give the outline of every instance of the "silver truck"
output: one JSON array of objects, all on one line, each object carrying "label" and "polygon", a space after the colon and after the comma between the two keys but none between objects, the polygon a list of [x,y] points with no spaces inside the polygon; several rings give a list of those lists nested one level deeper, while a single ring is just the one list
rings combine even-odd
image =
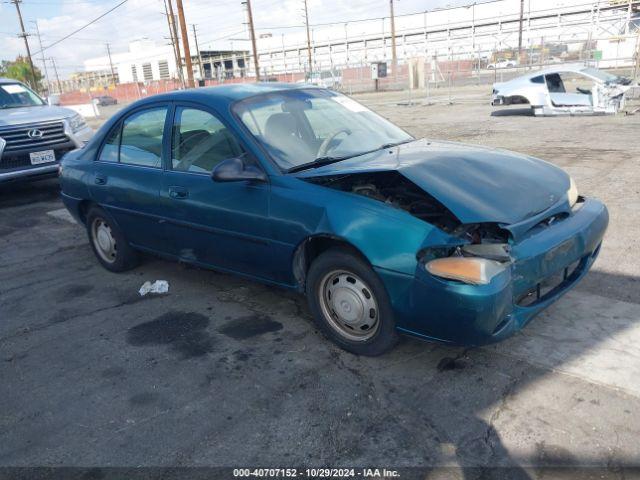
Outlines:
[{"label": "silver truck", "polygon": [[0,78],[0,185],[6,182],[21,180],[33,180],[57,175],[58,164],[63,155],[69,151],[82,147],[93,135],[93,131],[81,116],[72,110],[56,106],[51,106],[25,85],[15,80]]}]

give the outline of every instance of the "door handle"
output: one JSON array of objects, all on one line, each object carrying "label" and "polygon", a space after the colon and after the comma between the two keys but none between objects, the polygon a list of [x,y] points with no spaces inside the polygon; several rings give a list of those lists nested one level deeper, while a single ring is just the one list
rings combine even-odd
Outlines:
[{"label": "door handle", "polygon": [[170,198],[177,199],[184,199],[188,198],[188,191],[186,188],[182,187],[169,187],[169,194]]},{"label": "door handle", "polygon": [[96,175],[94,179],[94,183],[97,185],[105,185],[107,182],[107,177],[102,175]]}]

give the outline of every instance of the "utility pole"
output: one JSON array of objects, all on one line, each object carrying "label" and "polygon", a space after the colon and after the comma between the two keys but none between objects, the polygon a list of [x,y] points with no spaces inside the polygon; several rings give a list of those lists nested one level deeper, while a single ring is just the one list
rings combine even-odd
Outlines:
[{"label": "utility pole", "polygon": [[201,56],[198,43],[196,25],[192,24],[193,31],[195,44],[197,52],[198,61],[201,80],[204,80],[204,73]]},{"label": "utility pole", "polygon": [[62,92],[61,84],[60,81],[54,58],[52,58],[48,59],[52,62],[52,64],[54,71],[56,79],[57,84],[58,94],[61,94]]},{"label": "utility pole", "polygon": [[29,45],[27,37],[29,36],[26,32],[24,26],[20,8],[19,4],[20,4],[22,0],[11,0],[11,3],[14,3],[17,11],[18,16],[21,29],[21,34],[17,35],[23,38],[25,45],[26,49],[31,72],[32,80],[32,88],[36,89],[38,88],[36,76]]},{"label": "utility pole", "polygon": [[112,77],[112,81],[115,86],[116,83],[115,76],[115,72],[114,67],[112,61],[110,49],[110,44],[108,43],[106,43],[106,47],[108,55],[110,67],[110,69]]},{"label": "utility pole", "polygon": [[313,69],[312,58],[311,41],[309,21],[308,10],[307,0],[304,0],[304,10],[306,30],[307,42],[308,57],[309,75],[311,76]]},{"label": "utility pole", "polygon": [[396,39],[395,25],[394,6],[394,0],[390,0],[390,22],[391,32],[392,54],[392,65],[393,71],[395,76],[397,72],[397,62]]},{"label": "utility pole", "polygon": [[48,96],[50,92],[50,83],[48,75],[48,70],[46,64],[46,62],[42,45],[41,38],[37,21],[32,21],[35,25],[39,44],[40,52],[42,55],[42,59],[43,68],[45,73],[46,87],[46,92]]},{"label": "utility pole", "polygon": [[182,0],[176,0],[177,10],[183,44],[185,56],[185,60],[187,72],[188,86],[190,88],[195,88],[193,73],[189,44],[188,35],[184,13],[183,5]]},{"label": "utility pole", "polygon": [[522,59],[522,47],[523,27],[524,5],[524,0],[520,0],[520,8],[519,25],[518,48],[518,63],[521,63]]},{"label": "utility pole", "polygon": [[256,73],[256,81],[259,82],[260,80],[260,71],[258,53],[256,43],[255,31],[254,27],[252,11],[250,0],[246,0],[242,3],[246,4],[248,19],[248,24],[250,32],[250,36],[252,44],[253,55],[254,59],[254,66]]},{"label": "utility pole", "polygon": [[168,18],[171,36],[173,45],[174,45],[176,57],[176,64],[180,81],[183,88],[185,88],[184,72],[182,66],[182,60],[179,42],[179,38],[177,33],[176,20],[175,16],[173,12],[173,0],[165,0],[165,10],[168,2]]}]

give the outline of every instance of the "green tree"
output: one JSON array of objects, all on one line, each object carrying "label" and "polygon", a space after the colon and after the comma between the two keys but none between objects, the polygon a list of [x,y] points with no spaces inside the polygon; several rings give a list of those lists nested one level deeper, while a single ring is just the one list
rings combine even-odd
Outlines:
[{"label": "green tree", "polygon": [[36,89],[42,78],[42,75],[39,69],[34,66],[35,76],[35,84],[31,73],[31,69],[27,58],[22,56],[18,56],[15,61],[9,61],[3,60],[0,65],[0,76],[15,79],[33,86],[31,87]]}]

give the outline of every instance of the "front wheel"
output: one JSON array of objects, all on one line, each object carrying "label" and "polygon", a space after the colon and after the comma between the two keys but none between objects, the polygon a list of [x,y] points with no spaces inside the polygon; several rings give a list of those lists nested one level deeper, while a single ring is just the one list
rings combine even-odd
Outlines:
[{"label": "front wheel", "polygon": [[379,355],[391,349],[398,341],[392,309],[384,286],[378,276],[369,265],[357,256],[347,251],[335,249],[321,254],[312,264],[308,272],[306,293],[314,321],[324,334],[342,348],[355,354],[371,356]]}]

